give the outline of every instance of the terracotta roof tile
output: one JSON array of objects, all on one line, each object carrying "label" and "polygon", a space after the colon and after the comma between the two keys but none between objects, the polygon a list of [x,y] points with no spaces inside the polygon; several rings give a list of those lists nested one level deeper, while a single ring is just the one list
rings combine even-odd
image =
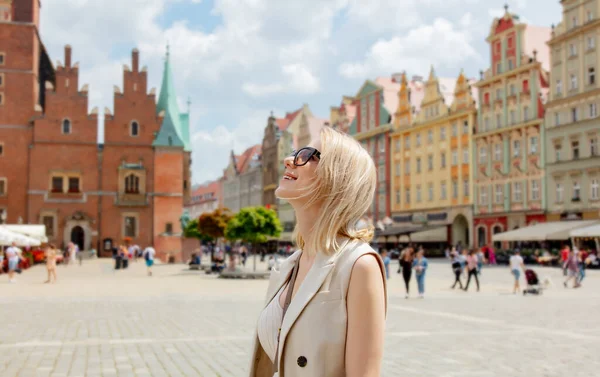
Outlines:
[{"label": "terracotta roof tile", "polygon": [[[218,180],[207,182],[201,185],[195,189],[192,193],[192,203],[198,203],[211,201],[218,200],[219,193],[221,192],[222,179],[218,179]],[[205,196],[211,194],[213,195],[206,197]],[[195,201],[194,198],[199,198]]]},{"label": "terracotta roof tile", "polygon": [[300,113],[302,109],[302,108],[290,113],[286,113],[285,117],[283,118],[278,118],[276,119],[276,123],[280,131],[285,131],[294,120]]},{"label": "terracotta roof tile", "polygon": [[241,174],[245,173],[249,166],[252,159],[255,155],[260,156],[262,151],[262,145],[258,144],[249,148],[243,152],[241,156],[236,156],[236,162],[238,173]]}]

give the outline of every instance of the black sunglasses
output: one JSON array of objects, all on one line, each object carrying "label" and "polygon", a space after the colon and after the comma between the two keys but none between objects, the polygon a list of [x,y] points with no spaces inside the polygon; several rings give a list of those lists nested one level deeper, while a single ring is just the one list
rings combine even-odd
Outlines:
[{"label": "black sunglasses", "polygon": [[320,160],[321,152],[314,148],[310,147],[304,147],[297,151],[293,151],[291,155],[294,157],[293,164],[298,167],[306,165],[310,160],[314,157]]}]

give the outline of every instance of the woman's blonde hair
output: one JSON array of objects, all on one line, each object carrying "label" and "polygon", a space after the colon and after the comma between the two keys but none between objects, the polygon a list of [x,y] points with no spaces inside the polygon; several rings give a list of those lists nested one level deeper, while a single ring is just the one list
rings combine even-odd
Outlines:
[{"label": "woman's blonde hair", "polygon": [[363,224],[362,218],[372,203],[376,186],[376,169],[372,158],[364,148],[353,138],[326,125],[320,132],[321,148],[321,156],[316,171],[316,178],[300,196],[308,198],[306,208],[318,203],[320,212],[310,232],[311,236],[306,244],[296,225],[295,236],[297,245],[303,249],[307,248],[310,253],[321,251],[327,254],[332,254],[338,251],[340,247],[337,241],[338,236],[368,242],[373,238],[374,229],[371,225]]}]

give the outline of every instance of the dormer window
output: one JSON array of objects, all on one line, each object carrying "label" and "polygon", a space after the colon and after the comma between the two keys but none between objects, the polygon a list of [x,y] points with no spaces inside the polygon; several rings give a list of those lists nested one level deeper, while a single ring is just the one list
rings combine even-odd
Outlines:
[{"label": "dormer window", "polygon": [[136,121],[132,121],[130,125],[130,136],[137,137],[135,136],[139,136],[139,123]]},{"label": "dormer window", "polygon": [[72,129],[71,128],[71,121],[68,119],[64,119],[62,122],[62,134],[71,134]]}]

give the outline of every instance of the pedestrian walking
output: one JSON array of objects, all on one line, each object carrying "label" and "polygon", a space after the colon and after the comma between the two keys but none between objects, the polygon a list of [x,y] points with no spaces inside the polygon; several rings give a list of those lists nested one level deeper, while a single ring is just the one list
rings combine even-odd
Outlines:
[{"label": "pedestrian walking", "polygon": [[388,257],[388,252],[386,249],[382,249],[381,253],[381,257],[383,261],[385,271],[386,275],[386,279],[388,279],[390,278],[389,267],[391,260],[389,256]]},{"label": "pedestrian walking", "polygon": [[70,244],[69,242],[63,252],[63,265],[66,266],[69,264],[70,259],[71,247],[70,249]]},{"label": "pedestrian walking", "polygon": [[455,277],[454,284],[450,287],[455,290],[456,284],[458,284],[460,289],[464,289],[461,281],[461,277],[463,269],[461,261],[459,256],[455,249],[451,252],[452,262],[451,266]]},{"label": "pedestrian walking", "polygon": [[424,256],[424,249],[420,248],[414,261],[413,262],[413,267],[415,271],[415,275],[417,282],[419,298],[424,298],[425,288],[425,279],[426,271],[428,267],[428,260]]},{"label": "pedestrian walking", "polygon": [[509,260],[509,264],[511,272],[514,278],[513,295],[520,291],[520,279],[521,271],[525,271],[524,261],[520,253],[519,249],[516,249],[514,253]]},{"label": "pedestrian walking", "polygon": [[586,266],[587,268],[586,262],[588,259],[589,253],[585,250],[581,250],[577,255],[578,264],[579,272],[578,280],[578,284],[581,284],[586,275]]},{"label": "pedestrian walking", "polygon": [[496,254],[494,248],[491,246],[487,246],[489,254],[489,265],[496,265],[497,263],[496,258]]},{"label": "pedestrian walking", "polygon": [[8,262],[8,275],[9,283],[16,283],[15,274],[18,270],[18,266],[20,261],[22,251],[17,247],[16,242],[12,242],[11,246],[6,250],[6,258]]},{"label": "pedestrian walking", "polygon": [[155,250],[153,247],[149,246],[144,250],[143,254],[147,268],[147,272],[148,276],[152,276],[152,267],[154,263],[155,254],[156,254]]},{"label": "pedestrian walking", "polygon": [[480,286],[478,278],[478,262],[476,254],[474,250],[470,250],[466,258],[466,262],[467,276],[468,276],[466,284],[463,290],[467,292],[472,276],[475,280],[478,292],[480,290]]},{"label": "pedestrian walking", "polygon": [[482,268],[485,260],[485,258],[483,250],[480,248],[479,248],[476,254],[477,260],[477,271],[478,275],[481,275]]},{"label": "pedestrian walking", "polygon": [[567,276],[568,274],[566,266],[566,263],[569,258],[570,249],[568,245],[565,244],[561,250],[560,254],[561,262],[563,270],[563,276]]},{"label": "pedestrian walking", "polygon": [[578,261],[576,256],[573,250],[570,250],[567,259],[563,265],[563,269],[567,271],[567,277],[563,284],[566,289],[570,280],[573,280],[573,288],[578,288],[581,286],[577,280],[579,273]]},{"label": "pedestrian walking", "polygon": [[244,245],[243,244],[240,248],[240,253],[242,261],[242,265],[245,267],[247,260],[248,256],[248,252],[246,246]]},{"label": "pedestrian walking", "polygon": [[57,251],[55,245],[49,244],[46,249],[45,253],[46,261],[46,265],[48,277],[45,283],[55,283],[57,280],[56,266],[57,266],[56,262],[57,258]]},{"label": "pedestrian walking", "polygon": [[468,278],[468,271],[466,267],[467,265],[467,251],[468,250],[464,249],[461,251],[460,252],[457,248],[457,252],[459,253],[459,261],[460,261],[463,273],[465,275],[465,279]]},{"label": "pedestrian walking", "polygon": [[405,285],[405,298],[408,299],[410,292],[410,281],[412,274],[413,263],[414,257],[413,249],[410,247],[404,249],[400,256],[400,262],[402,273],[403,278]]},{"label": "pedestrian walking", "polygon": [[78,245],[72,242],[71,241],[70,246],[71,250],[70,251],[71,262],[75,263],[76,260],[80,250]]}]

